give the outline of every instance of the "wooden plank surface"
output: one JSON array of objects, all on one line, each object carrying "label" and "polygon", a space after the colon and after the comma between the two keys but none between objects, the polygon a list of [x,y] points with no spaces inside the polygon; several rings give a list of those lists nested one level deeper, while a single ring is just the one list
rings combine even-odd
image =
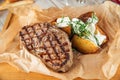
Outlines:
[{"label": "wooden plank surface", "polygon": [[[42,74],[30,72],[31,73],[26,73],[16,69],[16,68],[13,67],[6,63],[0,63],[0,80],[60,80],[51,76],[47,76]],[[120,66],[116,74],[111,80],[120,80]],[[75,78],[77,79],[73,79],[76,80],[84,80],[80,78]]]}]

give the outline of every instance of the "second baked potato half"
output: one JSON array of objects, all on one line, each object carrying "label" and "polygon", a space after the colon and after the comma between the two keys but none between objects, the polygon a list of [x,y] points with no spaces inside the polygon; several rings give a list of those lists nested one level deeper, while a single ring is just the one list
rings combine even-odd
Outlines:
[{"label": "second baked potato half", "polygon": [[87,39],[82,38],[76,35],[74,35],[71,41],[72,41],[72,44],[74,48],[83,53],[93,53],[95,52],[100,48],[91,41]]},{"label": "second baked potato half", "polygon": [[[79,19],[85,23],[85,24],[89,24],[86,26],[85,27],[85,31],[82,32],[81,30],[80,34],[84,34],[82,36],[77,33],[77,29],[75,33],[75,34],[72,39],[71,41],[74,48],[75,48],[79,51],[83,53],[87,53],[86,54],[90,53],[94,53],[98,51],[101,46],[102,45],[107,42],[107,38],[105,34],[99,27],[100,26],[97,26],[98,19],[94,12],[90,12],[86,13],[80,16]],[[76,27],[75,25],[73,28]],[[91,20],[92,22],[89,21]],[[89,32],[86,32],[87,31]]]}]

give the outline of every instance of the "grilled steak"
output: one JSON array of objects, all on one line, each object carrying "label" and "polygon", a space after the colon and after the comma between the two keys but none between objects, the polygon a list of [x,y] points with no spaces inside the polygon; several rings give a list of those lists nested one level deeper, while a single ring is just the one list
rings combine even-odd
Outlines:
[{"label": "grilled steak", "polygon": [[71,44],[66,33],[59,29],[53,26],[52,26],[48,23],[39,23],[35,24],[31,26],[24,26],[20,32],[20,36],[22,43],[27,50],[34,55],[41,59],[47,66],[51,68],[55,71],[66,72],[71,66],[73,62],[72,59],[73,59],[73,55],[72,51]]}]

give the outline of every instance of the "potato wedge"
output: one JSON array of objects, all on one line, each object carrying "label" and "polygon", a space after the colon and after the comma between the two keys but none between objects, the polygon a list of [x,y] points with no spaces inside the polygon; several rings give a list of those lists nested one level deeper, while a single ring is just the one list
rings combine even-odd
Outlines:
[{"label": "potato wedge", "polygon": [[87,53],[86,54],[90,53],[94,53],[100,48],[91,41],[83,38],[78,37],[80,36],[74,35],[71,41],[72,41],[72,46],[78,50],[79,51],[83,53]]},{"label": "potato wedge", "polygon": [[[71,28],[72,30],[71,26],[68,26],[60,28],[61,29],[65,32],[70,36],[71,34]],[[57,23],[53,21],[54,22],[51,22],[52,25],[56,25]]]},{"label": "potato wedge", "polygon": [[[72,39],[72,43],[73,47],[77,49],[79,51],[83,53],[88,53],[86,54],[90,53],[94,53],[99,49],[101,45],[105,44],[107,42],[107,38],[101,43],[99,41],[100,44],[97,45],[93,42],[87,39],[82,38],[76,35],[74,35]],[[93,13],[96,14],[92,11],[91,12],[87,12],[87,13],[80,15],[82,16],[77,17],[84,22],[86,22],[91,16],[92,18]],[[102,38],[97,34],[99,34],[103,35],[107,37],[106,35],[99,27],[96,23],[95,27],[96,25],[96,29],[95,34],[99,37],[100,40],[96,40],[98,41],[102,40],[100,38]]]},{"label": "potato wedge", "polygon": [[67,27],[62,27],[61,29],[66,32],[70,37],[71,33],[71,27],[69,26],[65,26]]},{"label": "potato wedge", "polygon": [[93,11],[89,12],[86,13],[81,15],[82,16],[77,17],[84,22],[86,22],[91,16],[92,18],[92,14],[95,12]]},{"label": "potato wedge", "polygon": [[[72,43],[73,47],[77,49],[79,51],[83,53],[88,53],[86,54],[91,53],[95,53],[99,48],[99,46],[95,45],[92,41],[85,39],[78,37],[80,36],[74,35],[72,39]],[[97,34],[99,32],[103,35],[107,36],[106,35],[96,24],[96,30],[95,34]],[[102,45],[106,43],[108,40],[108,38],[107,38],[103,41]]]}]

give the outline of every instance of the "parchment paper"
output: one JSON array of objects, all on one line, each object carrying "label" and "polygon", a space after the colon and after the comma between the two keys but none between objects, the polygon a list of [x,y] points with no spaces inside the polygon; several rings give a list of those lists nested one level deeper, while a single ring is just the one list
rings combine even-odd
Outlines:
[{"label": "parchment paper", "polygon": [[51,8],[43,10],[37,8],[33,6],[24,6],[10,9],[10,11],[14,13],[17,17],[18,23],[19,21],[19,26],[21,27],[25,25],[30,25],[39,22],[49,22],[53,21],[57,18],[61,16],[77,17],[86,12],[91,11],[95,11],[100,20],[98,24],[103,31],[107,34],[108,38],[109,39],[107,44],[101,48],[101,51],[95,54],[82,55],[74,53],[74,63],[70,70],[68,72],[64,73],[57,73],[51,70],[44,65],[40,59],[31,54],[23,47],[20,48],[20,44],[19,37],[17,34],[15,37],[9,44],[11,46],[7,47],[6,51],[1,53],[0,56],[0,62],[6,62],[17,68],[22,70],[26,72],[35,72],[44,74],[56,77],[63,80],[71,80],[77,77],[80,77],[84,79],[108,79],[112,78],[115,74],[120,63],[120,39],[120,6],[108,1],[100,5],[89,6],[79,7],[66,7],[62,9],[55,8]]}]

